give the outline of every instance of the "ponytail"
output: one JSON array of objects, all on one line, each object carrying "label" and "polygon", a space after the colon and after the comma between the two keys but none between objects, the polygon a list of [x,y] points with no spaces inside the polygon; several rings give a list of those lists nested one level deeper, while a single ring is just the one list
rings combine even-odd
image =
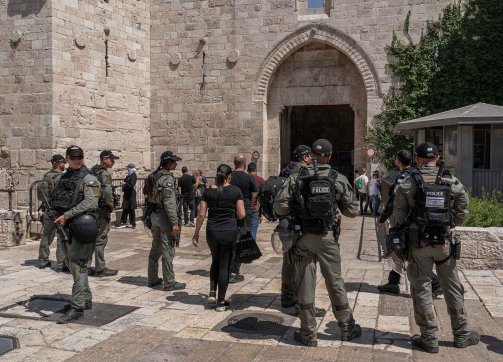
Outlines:
[{"label": "ponytail", "polygon": [[232,172],[232,170],[229,165],[224,164],[220,164],[217,169],[216,178],[216,185],[220,191],[222,189],[227,179]]}]

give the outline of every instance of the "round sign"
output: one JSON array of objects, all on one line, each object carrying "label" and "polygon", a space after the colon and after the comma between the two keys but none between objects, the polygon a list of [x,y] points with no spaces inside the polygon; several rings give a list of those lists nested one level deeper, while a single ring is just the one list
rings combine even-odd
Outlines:
[{"label": "round sign", "polygon": [[258,160],[260,156],[260,153],[258,151],[254,151],[252,154],[252,158],[256,160]]},{"label": "round sign", "polygon": [[375,157],[376,155],[376,149],[372,147],[370,147],[366,149],[366,153],[367,157]]}]

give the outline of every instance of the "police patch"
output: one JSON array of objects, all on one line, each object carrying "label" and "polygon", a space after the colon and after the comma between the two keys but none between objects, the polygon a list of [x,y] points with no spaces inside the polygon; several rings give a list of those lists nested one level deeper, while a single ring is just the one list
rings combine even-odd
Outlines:
[{"label": "police patch", "polygon": [[315,195],[316,194],[325,194],[330,193],[330,187],[326,186],[328,187],[311,187],[311,194]]}]

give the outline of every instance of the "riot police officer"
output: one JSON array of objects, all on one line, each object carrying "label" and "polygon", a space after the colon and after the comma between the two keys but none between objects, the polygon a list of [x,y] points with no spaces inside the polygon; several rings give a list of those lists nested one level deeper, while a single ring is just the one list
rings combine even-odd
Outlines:
[{"label": "riot police officer", "polygon": [[[396,155],[394,163],[400,172],[395,182],[389,191],[389,198],[387,203],[379,218],[377,226],[378,228],[383,227],[385,223],[393,213],[394,203],[394,195],[396,187],[403,182],[405,178],[409,176],[415,169],[411,166],[412,162],[412,153],[408,150],[403,149],[399,151]],[[400,290],[399,285],[402,275],[405,269],[405,265],[404,261],[392,252],[389,259],[391,263],[392,269],[389,274],[388,279],[388,283],[377,287],[380,292],[396,294],[399,294]],[[436,274],[432,273],[432,295],[435,298],[443,293],[440,283]]]},{"label": "riot police officer", "polygon": [[95,273],[90,274],[99,277],[113,276],[118,274],[118,270],[107,268],[105,263],[104,252],[106,246],[108,242],[108,235],[110,228],[111,213],[114,209],[114,192],[112,186],[112,177],[108,170],[112,168],[115,162],[119,157],[115,155],[109,150],[105,150],[100,153],[100,163],[92,167],[91,171],[98,179],[101,185],[101,193],[98,206],[99,223],[100,227],[98,236],[95,243],[93,252],[95,255]]},{"label": "riot police officer", "polygon": [[319,262],[320,268],[326,284],[332,305],[332,309],[341,330],[341,339],[346,342],[360,336],[362,332],[361,326],[355,323],[341,274],[341,261],[339,244],[332,232],[337,222],[338,216],[337,207],[345,215],[349,217],[357,217],[358,209],[353,197],[351,187],[346,177],[331,169],[329,163],[332,153],[332,145],[327,139],[320,139],[313,143],[311,155],[314,164],[307,168],[307,174],[302,173],[297,177],[290,177],[280,191],[274,203],[274,211],[281,216],[294,215],[294,222],[299,224],[301,231],[301,235],[295,243],[291,251],[294,255],[297,295],[300,306],[300,318],[301,324],[300,331],[295,332],[294,337],[297,342],[312,347],[317,346],[317,324],[315,316],[316,261]]},{"label": "riot police officer", "polygon": [[96,213],[100,192],[100,185],[96,177],[92,175],[84,164],[84,151],[79,146],[73,145],[66,149],[67,171],[56,179],[54,190],[51,197],[51,205],[60,215],[55,222],[60,224],[70,231],[71,238],[69,243],[62,244],[67,264],[73,277],[73,283],[71,304],[65,315],[61,317],[58,323],[67,323],[82,317],[85,309],[92,309],[92,295],[88,283],[87,266],[92,250],[92,244],[98,235],[98,223]]},{"label": "riot police officer", "polygon": [[432,270],[435,265],[443,289],[454,337],[454,347],[463,348],[479,343],[480,337],[478,333],[469,329],[464,301],[464,290],[459,278],[456,266],[457,248],[453,248],[456,244],[451,244],[450,227],[461,224],[466,217],[469,199],[462,184],[453,176],[440,174],[437,164],[440,158],[437,147],[430,142],[420,144],[415,148],[418,171],[408,176],[396,187],[393,213],[390,219],[390,226],[397,228],[409,225],[406,230],[410,259],[407,269],[407,273],[411,286],[411,296],[413,301],[415,320],[420,328],[421,335],[414,335],[411,340],[412,344],[418,348],[430,353],[438,353],[438,324],[433,310],[432,287]]},{"label": "riot police officer", "polygon": [[[47,267],[51,267],[51,262],[49,261],[50,249],[50,245],[56,235],[57,238],[56,261],[56,271],[60,272],[69,270],[64,263],[65,258],[61,244],[61,238],[56,233],[56,229],[54,223],[49,218],[46,211],[42,217],[43,231],[39,248],[39,268],[43,269]],[[38,188],[39,199],[42,199],[41,193],[44,193],[46,197],[50,200],[55,184],[55,179],[64,171],[66,162],[64,156],[60,154],[56,154],[51,157],[50,161],[52,165],[52,169],[47,172],[43,177]]]},{"label": "riot police officer", "polygon": [[[291,256],[288,252],[283,254],[283,261],[281,275],[282,280],[281,289],[281,304],[283,308],[288,308],[297,305],[297,301],[295,283],[295,270]],[[293,152],[293,160],[282,170],[281,175],[285,177],[294,176],[288,180],[293,183],[302,167],[307,167],[311,162],[311,148],[305,145],[298,145]],[[289,186],[293,188],[293,185]]]},{"label": "riot police officer", "polygon": [[[173,262],[175,251],[176,236],[180,231],[177,211],[176,188],[175,178],[172,171],[176,169],[177,162],[182,159],[169,151],[165,151],[161,156],[159,169],[155,172],[152,182],[151,195],[147,195],[149,202],[155,207],[151,216],[152,246],[149,254],[148,265],[148,286],[151,287],[164,283],[164,290],[169,291],[185,289],[186,284],[175,281],[175,274],[173,268]],[[158,278],[158,262],[160,257],[162,257],[162,268],[163,278]]]}]

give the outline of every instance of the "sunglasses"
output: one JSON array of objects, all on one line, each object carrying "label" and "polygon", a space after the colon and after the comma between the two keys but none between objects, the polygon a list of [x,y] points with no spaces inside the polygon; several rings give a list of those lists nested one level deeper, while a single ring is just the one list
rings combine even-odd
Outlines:
[{"label": "sunglasses", "polygon": [[80,160],[81,160],[85,157],[83,156],[69,156],[69,159],[73,161]]}]

